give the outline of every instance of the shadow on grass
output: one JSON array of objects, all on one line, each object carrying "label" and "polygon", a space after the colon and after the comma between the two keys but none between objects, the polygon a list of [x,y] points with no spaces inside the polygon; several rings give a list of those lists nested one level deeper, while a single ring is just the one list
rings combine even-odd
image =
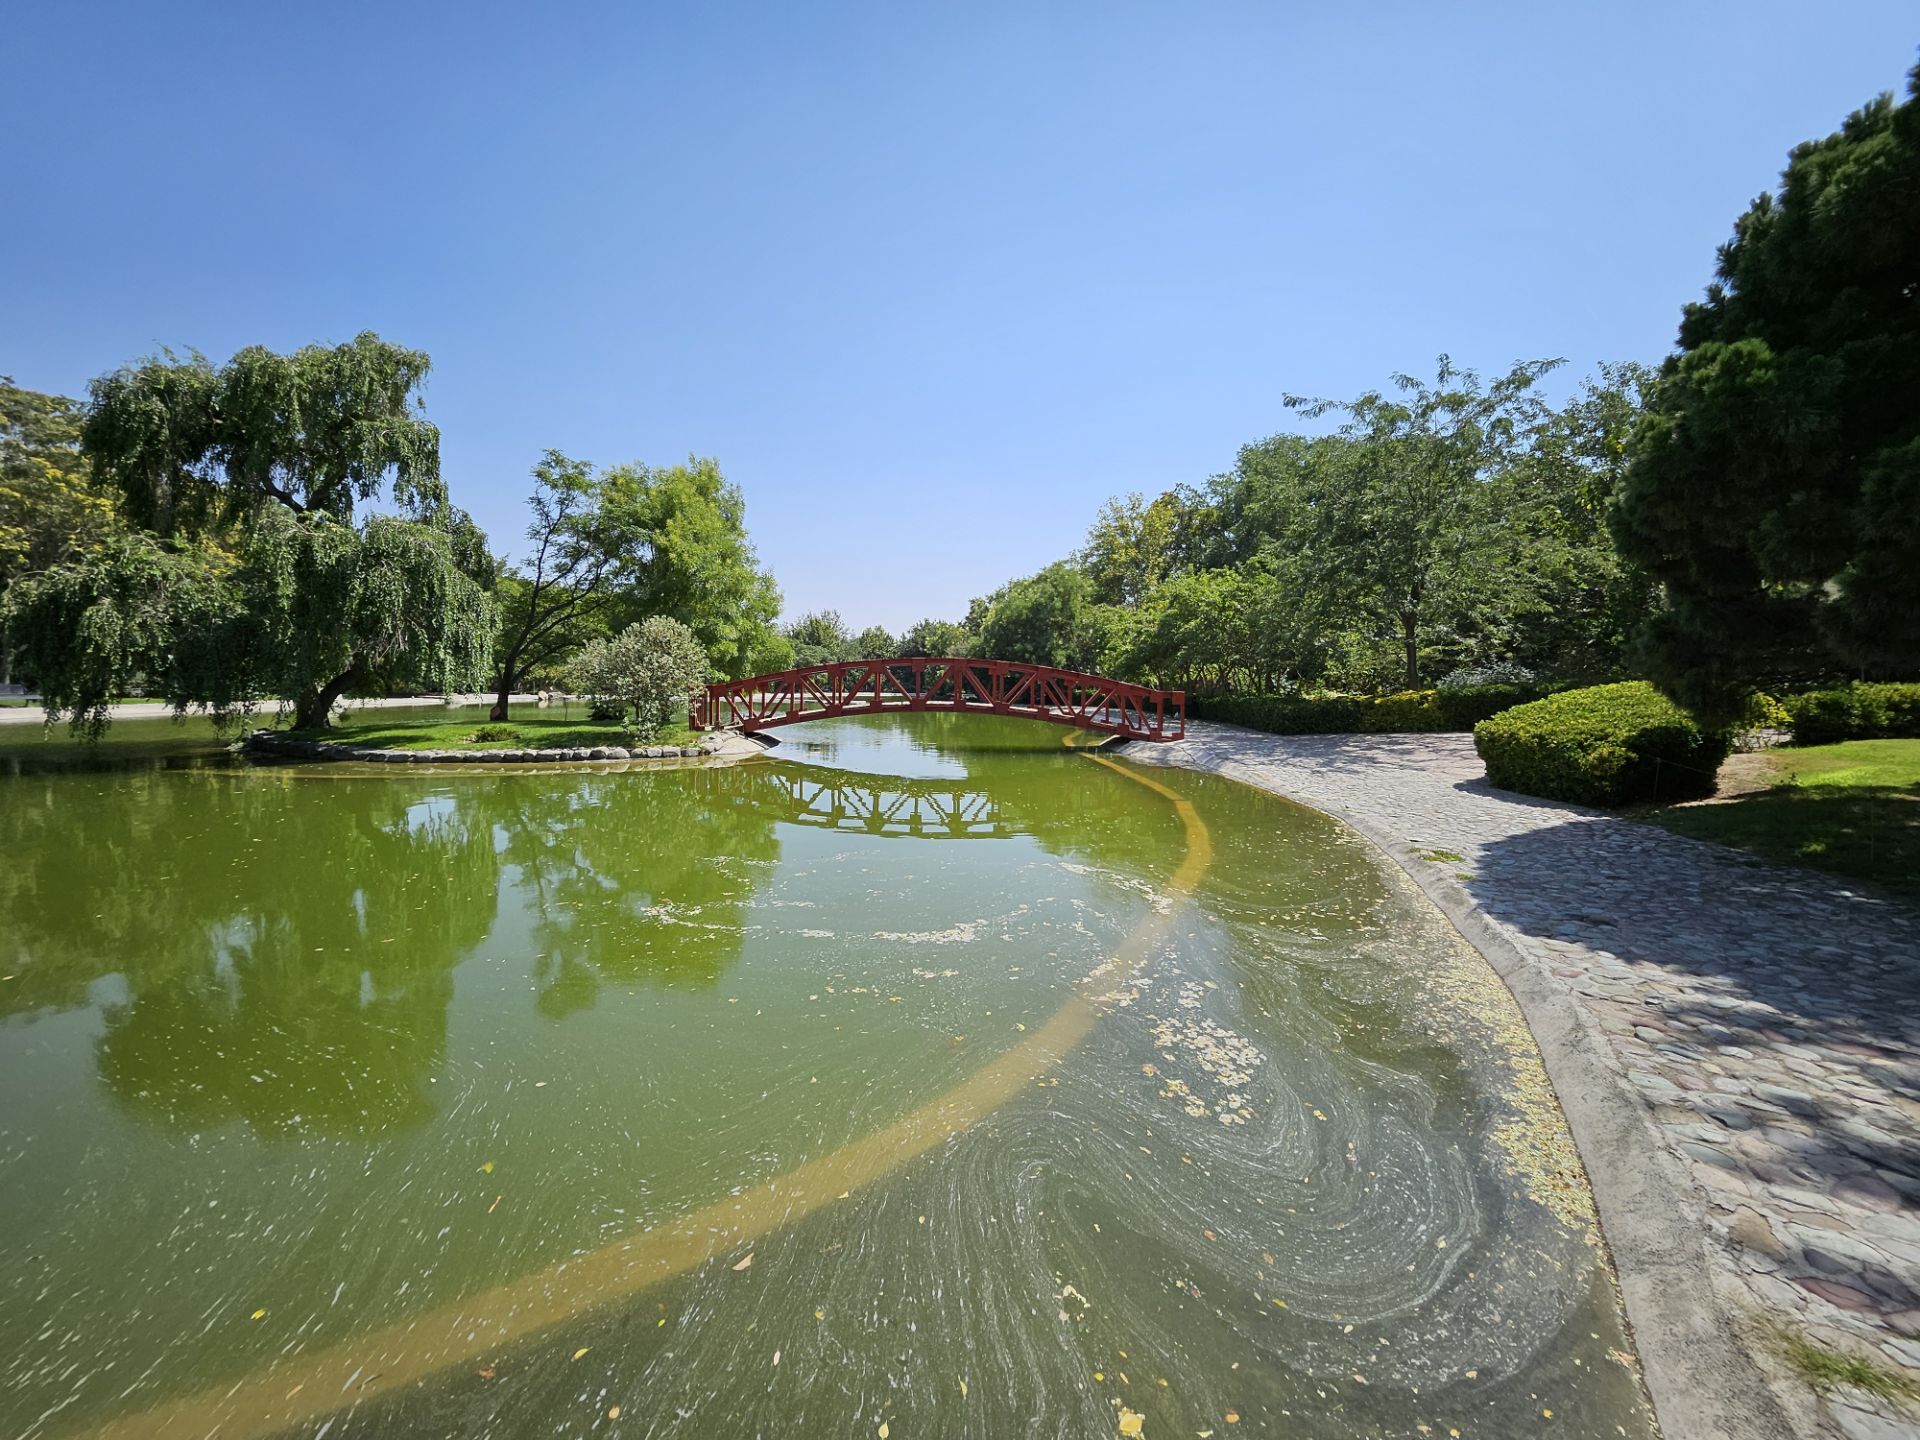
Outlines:
[{"label": "shadow on grass", "polygon": [[1910,895],[1920,895],[1920,788],[1784,786],[1720,802],[1646,811],[1634,817],[1682,835],[1736,847],[1774,861],[1817,868]]}]

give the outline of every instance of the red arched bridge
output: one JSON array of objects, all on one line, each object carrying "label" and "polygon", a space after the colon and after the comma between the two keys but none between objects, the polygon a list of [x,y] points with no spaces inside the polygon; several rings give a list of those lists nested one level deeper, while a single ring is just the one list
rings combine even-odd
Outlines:
[{"label": "red arched bridge", "polygon": [[1184,738],[1185,692],[1150,689],[1087,673],[1015,662],[949,657],[904,657],[831,663],[713,684],[693,700],[693,723],[704,728],[735,728],[751,733],[785,725],[841,716],[893,712],[950,711],[1018,716],[1136,739],[1170,741]]}]

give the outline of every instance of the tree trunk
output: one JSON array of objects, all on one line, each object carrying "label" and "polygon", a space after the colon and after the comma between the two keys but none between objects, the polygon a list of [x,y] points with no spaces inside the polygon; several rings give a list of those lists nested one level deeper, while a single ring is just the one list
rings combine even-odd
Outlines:
[{"label": "tree trunk", "polygon": [[1418,616],[1412,613],[1403,613],[1401,617],[1405,663],[1404,686],[1405,690],[1417,690],[1420,682],[1417,630]]},{"label": "tree trunk", "polygon": [[328,728],[332,706],[358,677],[358,663],[300,699],[296,705],[293,729],[299,731]]},{"label": "tree trunk", "polygon": [[495,722],[507,721],[511,695],[520,676],[518,668],[520,650],[517,644],[515,649],[502,659],[496,699],[489,711],[489,720]]}]

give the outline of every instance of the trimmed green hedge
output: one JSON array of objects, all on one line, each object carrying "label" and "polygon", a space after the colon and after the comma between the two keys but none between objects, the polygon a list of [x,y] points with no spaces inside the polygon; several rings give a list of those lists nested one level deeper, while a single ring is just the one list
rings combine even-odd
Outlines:
[{"label": "trimmed green hedge", "polygon": [[1808,692],[1784,700],[1795,743],[1805,745],[1823,744],[1856,739],[1920,737],[1920,683],[1866,683],[1840,688]]},{"label": "trimmed green hedge", "polygon": [[1279,734],[1417,733],[1471,730],[1478,721],[1545,694],[1544,688],[1509,684],[1493,684],[1442,691],[1428,690],[1402,692],[1386,696],[1326,695],[1191,695],[1187,708],[1192,716]]},{"label": "trimmed green hedge", "polygon": [[1475,743],[1493,785],[1522,793],[1592,805],[1617,806],[1644,800],[1670,801],[1713,794],[1716,773],[1731,746],[1728,732],[1705,729],[1646,682],[1635,681],[1569,691],[1508,710],[1475,726]]}]

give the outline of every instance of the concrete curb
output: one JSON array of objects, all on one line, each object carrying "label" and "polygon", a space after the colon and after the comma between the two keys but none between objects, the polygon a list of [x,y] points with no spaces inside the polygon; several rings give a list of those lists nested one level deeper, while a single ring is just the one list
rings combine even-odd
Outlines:
[{"label": "concrete curb", "polygon": [[[1538,968],[1464,889],[1418,860],[1412,846],[1368,820],[1237,776],[1221,776],[1329,815],[1365,838],[1397,865],[1487,961],[1512,994],[1532,1032],[1587,1172],[1658,1423],[1670,1440],[1763,1440],[1831,1434],[1806,1406],[1789,1415],[1760,1363],[1742,1342],[1747,1317],[1729,1310],[1715,1277],[1705,1230],[1693,1217],[1700,1204],[1691,1181],[1655,1129],[1636,1095],[1615,1067],[1604,1035],[1571,994]],[[1221,774],[1210,767],[1187,765],[1179,755],[1160,751],[1150,762]]]}]

